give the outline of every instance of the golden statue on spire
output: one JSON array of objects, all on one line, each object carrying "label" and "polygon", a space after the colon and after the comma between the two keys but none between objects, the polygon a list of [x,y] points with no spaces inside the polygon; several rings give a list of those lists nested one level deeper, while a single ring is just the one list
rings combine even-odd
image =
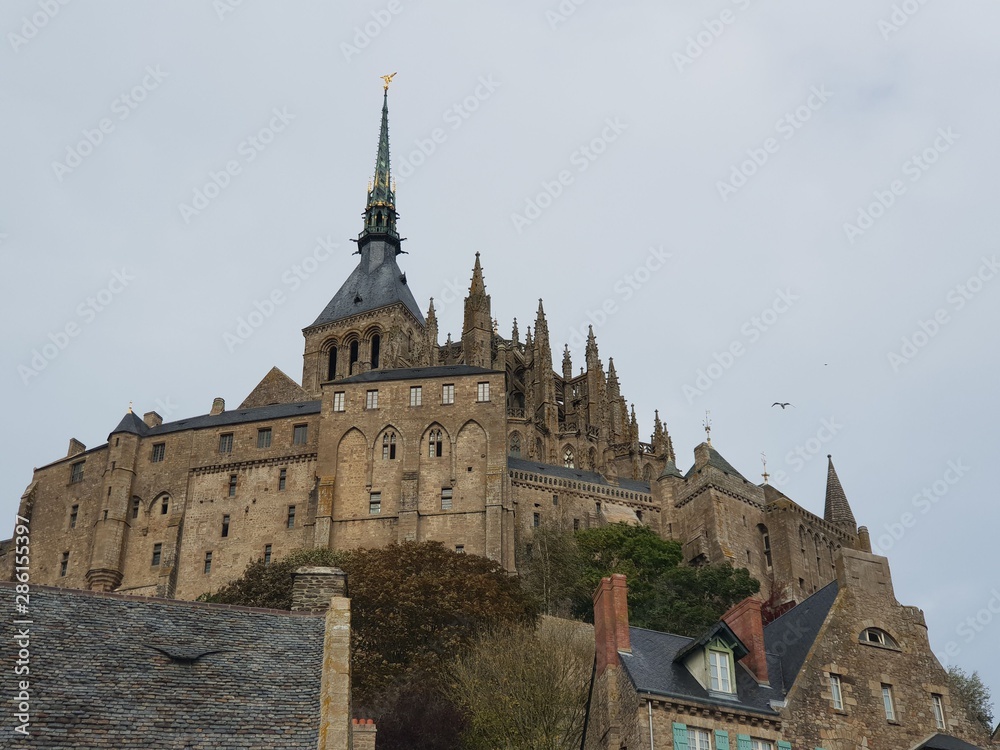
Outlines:
[{"label": "golden statue on spire", "polygon": [[392,80],[397,74],[395,71],[394,73],[385,75],[379,77],[384,81],[384,90],[387,90]]}]

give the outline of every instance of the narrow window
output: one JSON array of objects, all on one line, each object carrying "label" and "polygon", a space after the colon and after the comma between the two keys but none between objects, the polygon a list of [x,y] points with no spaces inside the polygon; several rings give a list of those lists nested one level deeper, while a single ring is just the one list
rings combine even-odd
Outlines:
[{"label": "narrow window", "polygon": [[221,534],[222,538],[227,538],[229,534],[230,519],[230,515],[224,515],[223,517]]},{"label": "narrow window", "polygon": [[520,457],[522,453],[521,442],[521,437],[519,433],[512,433],[510,440],[510,448],[509,452],[511,456]]},{"label": "narrow window", "polygon": [[287,469],[283,468],[279,470],[278,490],[281,491],[285,490],[286,486],[287,476]]},{"label": "narrow window", "polygon": [[304,424],[302,425],[297,425],[293,427],[293,445],[304,445],[307,443],[308,431],[308,425]]},{"label": "narrow window", "polygon": [[205,553],[204,568],[204,574],[210,574],[211,572],[213,552],[209,551]]},{"label": "narrow window", "polygon": [[383,460],[394,460],[396,457],[396,438],[395,433],[390,432],[383,435]]},{"label": "narrow window", "polygon": [[257,445],[257,449],[263,449],[270,448],[271,444],[271,438],[272,432],[271,428],[258,428]]},{"label": "narrow window", "polygon": [[161,501],[160,511],[161,515],[167,515],[169,507],[169,496],[164,496]]},{"label": "narrow window", "polygon": [[729,655],[725,652],[713,650],[709,650],[709,658],[711,690],[718,692],[728,693],[732,693],[732,687],[730,674]]},{"label": "narrow window", "polygon": [[370,494],[369,513],[372,515],[381,514],[381,492],[373,492]]},{"label": "narrow window", "polygon": [[480,402],[486,402],[490,401],[490,386],[489,382],[478,382],[477,399]]},{"label": "narrow window", "polygon": [[380,348],[381,338],[377,334],[372,337],[371,344],[371,363],[372,369],[378,369],[380,365]]},{"label": "narrow window", "polygon": [[165,456],[165,443],[157,443],[152,446],[152,453],[151,460],[153,463],[162,462]]},{"label": "narrow window", "polygon": [[844,706],[843,699],[841,679],[840,675],[831,673],[829,677],[830,685],[833,707],[837,710],[844,710]]},{"label": "narrow window", "polygon": [[63,552],[60,565],[60,577],[65,577],[67,573],[69,556],[70,553],[68,552]]},{"label": "narrow window", "polygon": [[580,519],[578,518],[574,518],[573,521],[573,530],[575,531],[579,531],[580,527]]},{"label": "narrow window", "polygon": [[84,460],[71,465],[71,472],[70,483],[77,483],[83,481]]},{"label": "narrow window", "polygon": [[891,685],[882,684],[881,688],[884,708],[887,721],[893,722],[896,720],[894,703]]},{"label": "narrow window", "polygon": [[431,430],[429,437],[429,458],[441,457],[443,454],[443,450],[442,435],[440,430]]},{"label": "narrow window", "polygon": [[932,694],[932,704],[936,727],[939,729],[946,729],[946,724],[944,714],[943,697],[939,694]]},{"label": "narrow window", "polygon": [[266,544],[264,551],[264,562],[265,566],[269,565],[271,561],[272,551],[272,544]]},{"label": "narrow window", "polygon": [[442,488],[441,493],[441,510],[448,510],[452,509],[453,492],[453,488]]},{"label": "narrow window", "polygon": [[355,340],[350,345],[350,361],[349,374],[354,374],[359,357],[359,342]]},{"label": "narrow window", "polygon": [[334,392],[333,409],[334,412],[345,412],[345,392]]},{"label": "narrow window", "polygon": [[332,380],[336,379],[337,367],[337,358],[338,350],[336,346],[330,348],[328,359],[328,380]]},{"label": "narrow window", "polygon": [[763,543],[764,553],[766,564],[768,568],[772,567],[772,556],[770,539],[769,534],[765,532],[763,535]]},{"label": "narrow window", "polygon": [[422,405],[422,386],[412,386],[410,389],[410,407],[417,407]]},{"label": "narrow window", "polygon": [[540,527],[540,513],[535,512],[534,514],[533,512],[533,527],[537,528]]},{"label": "narrow window", "polygon": [[73,505],[71,509],[70,518],[70,528],[75,528],[78,516],[79,505]]},{"label": "narrow window", "polygon": [[711,750],[711,741],[709,732],[703,729],[688,727],[688,746],[690,750]]},{"label": "narrow window", "polygon": [[572,448],[567,446],[564,450],[563,459],[565,468],[575,468],[574,452],[573,452]]},{"label": "narrow window", "polygon": [[160,565],[161,560],[162,544],[157,542],[153,547],[151,566],[156,567]]},{"label": "narrow window", "polygon": [[228,497],[235,497],[237,488],[237,475],[232,473],[229,477],[228,492]]},{"label": "narrow window", "polygon": [[553,494],[552,497],[552,502],[553,506],[558,506],[559,502],[559,498],[558,494]]},{"label": "narrow window", "polygon": [[288,505],[287,524],[288,529],[294,528],[295,524],[295,517],[296,505]]},{"label": "narrow window", "polygon": [[454,391],[455,387],[454,384],[445,384],[442,388],[442,404],[454,404]]},{"label": "narrow window", "polygon": [[[635,513],[636,517],[639,522],[642,522],[643,518],[643,514],[641,510],[636,510]],[[749,558],[748,561],[749,563]]]},{"label": "narrow window", "polygon": [[227,433],[219,435],[219,453],[226,454],[231,453],[233,448],[233,433]]},{"label": "narrow window", "polygon": [[366,397],[366,409],[372,410],[378,408],[378,390],[368,390]]}]

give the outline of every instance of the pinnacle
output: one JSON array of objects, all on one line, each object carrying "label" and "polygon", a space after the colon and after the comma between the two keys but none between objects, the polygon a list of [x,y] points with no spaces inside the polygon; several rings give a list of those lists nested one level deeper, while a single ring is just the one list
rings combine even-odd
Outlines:
[{"label": "pinnacle", "polygon": [[828,455],[828,472],[824,519],[832,523],[849,527],[853,529],[857,527],[856,521],[832,461],[832,455]]}]

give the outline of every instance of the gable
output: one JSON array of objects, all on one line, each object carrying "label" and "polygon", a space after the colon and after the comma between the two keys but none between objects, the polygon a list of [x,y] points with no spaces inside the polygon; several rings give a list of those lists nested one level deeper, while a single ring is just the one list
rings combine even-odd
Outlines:
[{"label": "gable", "polygon": [[308,396],[299,385],[277,367],[272,368],[240,405],[239,409],[247,409],[279,404],[284,404],[308,401]]}]

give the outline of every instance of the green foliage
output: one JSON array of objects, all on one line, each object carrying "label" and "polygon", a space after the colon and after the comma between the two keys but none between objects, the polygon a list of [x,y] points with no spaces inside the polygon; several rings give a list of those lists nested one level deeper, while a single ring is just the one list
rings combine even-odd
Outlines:
[{"label": "green foliage", "polygon": [[543,618],[537,629],[526,626],[496,626],[486,629],[466,652],[452,662],[445,691],[454,704],[461,707],[466,716],[466,728],[462,735],[462,746],[470,750],[519,750],[526,747],[541,750],[568,750],[579,748],[582,736],[594,651],[593,631],[586,626],[567,620]]},{"label": "green foliage", "polygon": [[523,587],[533,599],[541,612],[551,616],[570,617],[573,600],[589,595],[581,576],[581,570],[584,561],[576,541],[572,535],[550,524],[546,524],[533,530],[530,549],[522,548],[517,564]]},{"label": "green foliage", "polygon": [[991,734],[994,728],[993,705],[989,688],[984,684],[976,671],[968,674],[958,666],[952,665],[948,670],[948,677],[949,687],[954,701],[963,707],[969,718],[977,728],[981,728],[986,734]]},{"label": "green foliage", "polygon": [[293,575],[297,568],[305,566],[318,566],[341,567],[345,554],[325,549],[310,549],[293,553],[266,566],[262,558],[249,564],[242,576],[213,594],[202,595],[198,601],[275,609],[291,610]]}]

